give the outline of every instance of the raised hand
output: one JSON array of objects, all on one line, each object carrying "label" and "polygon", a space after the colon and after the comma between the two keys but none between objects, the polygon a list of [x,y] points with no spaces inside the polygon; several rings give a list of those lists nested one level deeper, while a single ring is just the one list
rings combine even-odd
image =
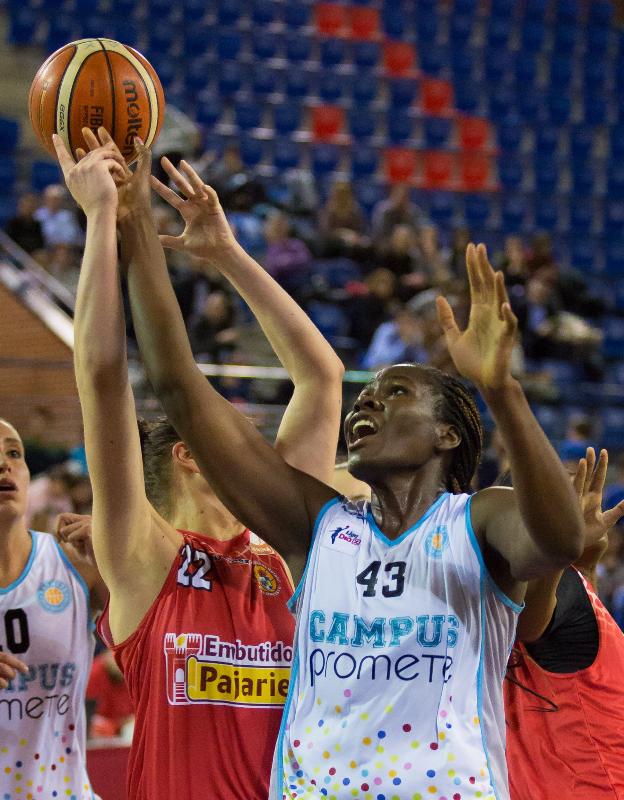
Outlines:
[{"label": "raised hand", "polygon": [[6,689],[8,685],[16,676],[18,671],[28,675],[30,669],[23,661],[8,653],[0,652],[0,689]]},{"label": "raised hand", "polygon": [[608,545],[608,533],[624,514],[624,500],[609,510],[603,511],[602,506],[603,491],[608,467],[608,452],[601,449],[597,465],[595,450],[591,447],[587,449],[585,458],[580,459],[578,467],[573,479],[573,483],[578,495],[585,525],[585,548],[581,560],[592,559],[595,564]]},{"label": "raised hand", "polygon": [[216,193],[212,187],[206,185],[188,163],[182,159],[178,171],[167,158],[162,158],[161,165],[184,197],[181,197],[152,175],[151,180],[152,187],[161,197],[180,213],[185,223],[184,230],[180,236],[160,235],[160,241],[164,247],[185,252],[193,256],[209,261],[218,260],[220,254],[238,245],[223,211]]},{"label": "raised hand", "polygon": [[[138,156],[134,173],[125,165],[125,173],[122,180],[116,180],[118,194],[117,217],[118,223],[131,214],[145,210],[149,210],[151,206],[151,193],[149,180],[151,169],[151,152],[137,136],[134,141]],[[124,158],[106,128],[100,127],[96,135],[90,128],[83,128],[82,132],[90,153],[103,146],[109,147],[120,158]],[[80,161],[87,155],[85,150],[78,148],[76,152],[77,157]]]},{"label": "raised hand", "polygon": [[471,305],[468,326],[464,331],[460,331],[449,303],[444,297],[437,297],[438,319],[443,329],[449,353],[459,373],[471,381],[483,392],[500,388],[506,385],[511,378],[510,362],[516,334],[517,320],[511,309],[502,273],[494,271],[488,260],[486,248],[482,243],[476,247],[472,243],[467,246],[466,260],[469,280]]},{"label": "raised hand", "polygon": [[92,543],[92,520],[91,516],[65,512],[59,515],[56,522],[55,535],[59,542],[72,550],[75,557],[73,561],[77,561],[90,568],[96,566],[95,558]]},{"label": "raised hand", "polygon": [[98,146],[87,154],[81,151],[82,156],[77,163],[68,151],[64,142],[58,135],[54,134],[53,141],[59,162],[68,188],[74,199],[88,215],[102,208],[116,207],[118,202],[116,180],[121,183],[126,179],[127,167],[123,158],[114,144],[108,143]]}]

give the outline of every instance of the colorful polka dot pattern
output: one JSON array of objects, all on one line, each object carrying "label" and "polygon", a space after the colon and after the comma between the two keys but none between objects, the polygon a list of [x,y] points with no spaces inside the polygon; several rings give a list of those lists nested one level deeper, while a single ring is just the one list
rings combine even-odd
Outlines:
[{"label": "colorful polka dot pattern", "polygon": [[55,798],[59,800],[92,800],[93,794],[90,784],[84,779],[87,775],[81,765],[77,766],[74,752],[72,748],[75,726],[71,724],[64,730],[54,730],[54,745],[48,748],[48,753],[53,753],[53,761],[45,761],[39,752],[33,753],[26,738],[15,738],[13,746],[0,745],[0,800],[47,800]]},{"label": "colorful polka dot pattern", "polygon": [[[449,708],[439,712],[435,741],[419,741],[414,735],[411,723],[400,719],[391,705],[385,708],[383,725],[370,727],[370,713],[347,714],[350,691],[345,689],[345,709],[333,705],[334,716],[308,721],[303,734],[293,739],[287,726],[283,750],[284,783],[283,800],[317,800],[345,800],[355,798],[362,800],[495,800],[484,755],[479,747],[475,748],[476,756],[481,762],[467,772],[460,769],[453,743],[453,732],[456,722],[450,697]],[[480,740],[480,722],[478,716],[471,720]],[[349,726],[358,731],[355,742],[349,735]],[[466,736],[465,725],[461,735]]]}]

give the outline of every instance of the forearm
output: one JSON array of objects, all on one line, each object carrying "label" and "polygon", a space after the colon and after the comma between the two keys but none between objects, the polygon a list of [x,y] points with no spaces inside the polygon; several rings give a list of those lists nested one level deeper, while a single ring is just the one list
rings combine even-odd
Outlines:
[{"label": "forearm", "polygon": [[571,481],[560,460],[535,418],[522,389],[517,381],[511,379],[503,388],[484,393],[484,397],[499,430],[510,465],[515,496],[523,524],[538,550],[551,559],[556,566],[562,566],[576,559],[583,550],[584,526],[579,502]]},{"label": "forearm", "polygon": [[181,312],[169,276],[165,258],[151,211],[147,208],[138,213],[129,215],[120,223],[122,247],[122,260],[127,270],[127,280],[133,320],[144,363],[150,380],[155,387],[165,390],[167,386],[177,383],[195,364]]},{"label": "forearm", "polygon": [[[88,217],[85,248],[78,287],[74,323],[74,349],[77,379],[80,387],[89,383],[116,382],[125,384],[127,377],[126,343],[123,306],[117,261],[116,213],[114,207],[98,211]],[[107,313],[101,313],[105,306]]]},{"label": "forearm", "polygon": [[213,265],[226,277],[250,308],[268,339],[280,362],[296,385],[315,381],[319,383],[330,378],[341,380],[344,369],[342,363],[331,347],[305,313],[280,285],[239,245],[235,244],[213,261]]}]

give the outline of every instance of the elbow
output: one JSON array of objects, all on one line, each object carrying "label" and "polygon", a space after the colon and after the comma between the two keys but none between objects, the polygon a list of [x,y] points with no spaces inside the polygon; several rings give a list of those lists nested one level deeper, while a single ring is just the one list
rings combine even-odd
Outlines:
[{"label": "elbow", "polygon": [[99,391],[119,390],[119,386],[124,386],[128,380],[128,376],[126,359],[121,356],[113,358],[109,357],[104,357],[100,354],[92,354],[87,352],[80,356],[76,352],[74,362],[77,381],[80,386],[84,387],[88,386]]},{"label": "elbow", "polygon": [[584,550],[584,527],[581,521],[576,525],[573,524],[564,531],[557,547],[552,549],[552,555],[553,561],[557,561],[556,566],[562,568],[574,563],[580,558]]}]

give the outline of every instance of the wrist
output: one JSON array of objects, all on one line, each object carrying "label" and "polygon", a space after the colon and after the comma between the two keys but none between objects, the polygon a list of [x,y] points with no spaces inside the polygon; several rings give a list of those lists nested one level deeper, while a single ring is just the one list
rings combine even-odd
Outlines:
[{"label": "wrist", "polygon": [[202,248],[202,252],[195,254],[200,258],[203,265],[216,268],[220,271],[226,271],[230,268],[239,264],[242,258],[249,256],[237,241],[234,238],[229,245],[215,249]]},{"label": "wrist", "polygon": [[100,222],[105,220],[116,219],[117,209],[117,202],[112,203],[110,202],[105,204],[101,203],[89,208],[82,208],[87,218],[87,222]]},{"label": "wrist", "polygon": [[525,395],[519,381],[511,375],[509,375],[495,386],[485,386],[477,385],[477,389],[492,411],[496,406],[500,406],[515,400]]}]

